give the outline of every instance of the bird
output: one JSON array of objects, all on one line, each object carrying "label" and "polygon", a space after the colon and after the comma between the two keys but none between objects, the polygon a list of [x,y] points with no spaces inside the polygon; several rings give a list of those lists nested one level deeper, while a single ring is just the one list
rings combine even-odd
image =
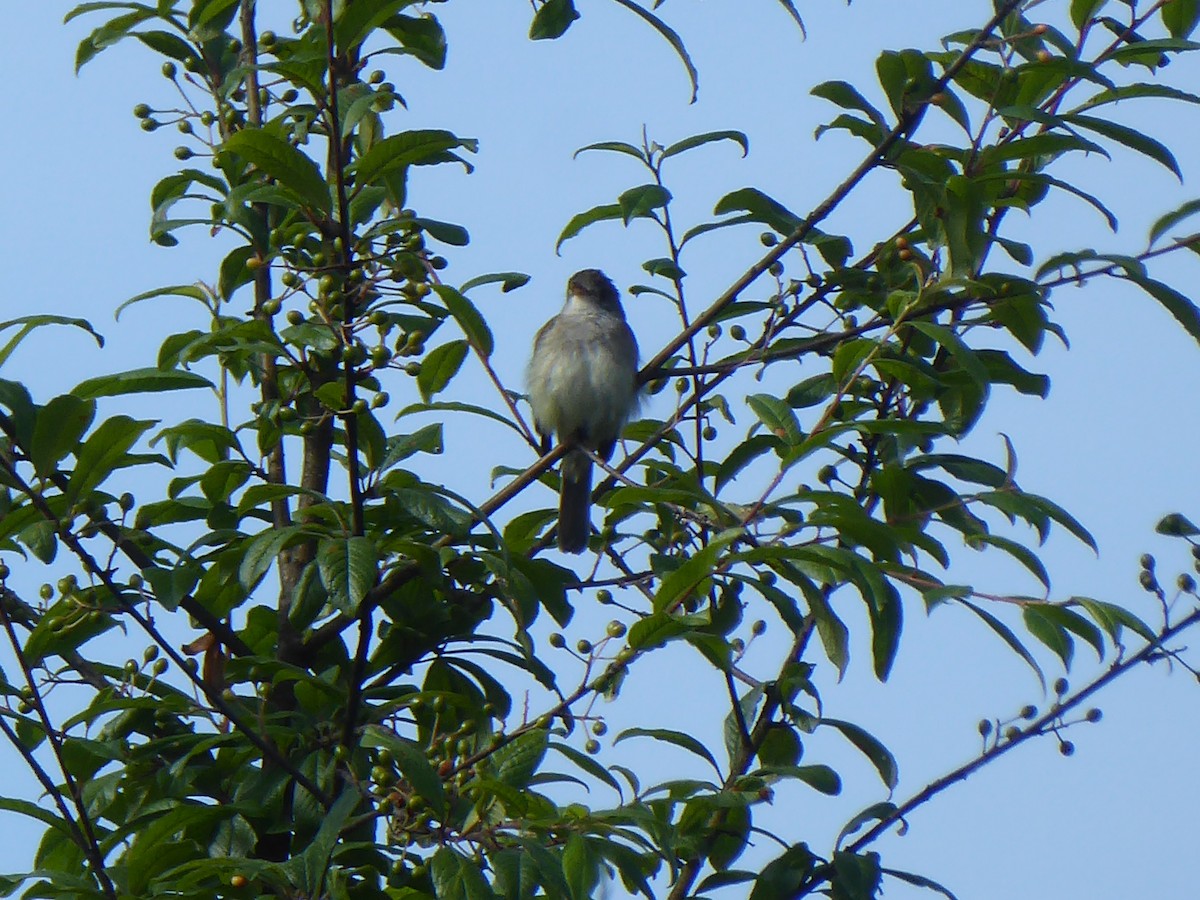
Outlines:
[{"label": "bird", "polygon": [[571,447],[562,459],[557,544],[562,552],[577,554],[586,550],[590,529],[592,459],[581,447],[608,461],[623,427],[639,406],[638,371],[638,345],[624,314],[617,288],[600,269],[583,269],[568,280],[565,305],[537,332],[527,370],[527,387],[535,428],[541,437],[543,452],[549,452],[551,435]]}]

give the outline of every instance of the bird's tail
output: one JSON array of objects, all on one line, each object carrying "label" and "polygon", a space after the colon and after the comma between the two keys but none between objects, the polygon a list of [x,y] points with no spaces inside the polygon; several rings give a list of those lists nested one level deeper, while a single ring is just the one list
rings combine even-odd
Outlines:
[{"label": "bird's tail", "polygon": [[590,530],[590,518],[592,461],[588,455],[577,450],[568,453],[562,461],[559,515],[557,537],[558,549],[568,553],[581,553],[586,549]]}]

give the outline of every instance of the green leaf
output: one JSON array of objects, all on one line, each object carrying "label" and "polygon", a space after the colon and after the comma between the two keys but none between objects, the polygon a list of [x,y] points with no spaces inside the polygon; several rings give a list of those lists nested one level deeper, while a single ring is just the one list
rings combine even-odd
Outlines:
[{"label": "green leaf", "polygon": [[1137,130],[1106,119],[1076,114],[1069,114],[1062,116],[1065,120],[1076,126],[1096,132],[1138,152],[1158,162],[1172,172],[1182,182],[1182,172],[1173,154],[1165,145]]},{"label": "green leaf", "polygon": [[687,734],[669,729],[656,729],[636,727],[623,730],[613,741],[614,746],[629,738],[638,737],[647,737],[679,747],[702,758],[710,764],[719,778],[724,778],[723,774],[715,758],[707,748],[697,739]]},{"label": "green leaf", "polygon": [[1188,537],[1200,534],[1200,529],[1181,513],[1172,513],[1163,517],[1156,525],[1155,529],[1157,533],[1171,536]]},{"label": "green leaf", "polygon": [[512,272],[505,272],[501,273],[492,273],[475,277],[462,284],[459,290],[464,294],[476,287],[494,283],[501,283],[501,293],[506,293],[524,286],[530,281],[530,276],[524,273]]},{"label": "green leaf", "polygon": [[478,864],[447,847],[443,846],[437,850],[433,856],[430,868],[430,875],[437,898],[447,900],[494,900],[495,896],[483,875]]},{"label": "green leaf", "polygon": [[283,527],[269,529],[254,536],[245,547],[239,567],[238,578],[241,584],[247,589],[252,589],[271,567],[282,550],[306,537],[305,527],[298,525],[292,525]]},{"label": "green leaf", "polygon": [[713,537],[702,549],[688,557],[683,564],[663,578],[653,600],[654,612],[672,612],[691,596],[704,593],[704,586],[717,570],[717,561],[725,548],[744,535],[744,529],[734,527]]},{"label": "green leaf", "polygon": [[1069,12],[1071,20],[1077,29],[1082,30],[1085,25],[1109,0],[1071,0]]},{"label": "green leaf", "polygon": [[171,285],[144,292],[130,298],[119,305],[114,314],[114,318],[118,320],[125,309],[135,304],[145,300],[161,296],[180,296],[199,301],[204,307],[209,308],[209,298],[207,293],[197,285]]},{"label": "green leaf", "polygon": [[1089,644],[1096,652],[1098,660],[1102,660],[1104,655],[1104,644],[1100,629],[1082,616],[1063,605],[1054,603],[1027,604],[1025,610],[1034,614],[1065,630],[1075,634]]},{"label": "green leaf", "polygon": [[215,388],[211,381],[198,374],[188,371],[149,367],[87,379],[72,390],[72,394],[85,399],[141,393],[159,393],[196,388]]},{"label": "green leaf", "polygon": [[440,163],[454,158],[447,155],[449,150],[461,148],[474,152],[479,144],[473,139],[460,138],[449,131],[433,129],[407,131],[378,141],[352,166],[359,186],[375,183],[385,176],[395,173],[412,165],[427,165]]},{"label": "green leaf", "polygon": [[38,476],[45,478],[55,471],[59,462],[77,449],[77,445],[92,423],[97,408],[93,401],[68,394],[54,398],[38,412],[28,450],[30,459]]},{"label": "green leaf", "polygon": [[1044,675],[1036,660],[1020,642],[1010,628],[993,615],[980,607],[963,598],[960,602],[978,616],[1016,652],[1034,671],[1044,690],[1046,685]]},{"label": "green leaf", "polygon": [[524,790],[541,764],[549,745],[549,734],[545,729],[533,728],[519,735],[514,739],[496,749],[490,758],[490,764],[494,766],[497,779],[503,783],[519,790]]},{"label": "green leaf", "polygon": [[548,0],[537,10],[530,25],[529,36],[530,40],[537,40],[556,39],[562,36],[574,21],[580,18],[574,4],[573,0]]},{"label": "green leaf", "polygon": [[427,402],[447,386],[460,369],[467,355],[469,347],[467,340],[455,340],[429,351],[421,362],[421,369],[417,376],[417,385],[423,399]]},{"label": "green leaf", "polygon": [[744,212],[751,216],[754,220],[768,225],[781,234],[790,235],[799,228],[803,220],[782,205],[756,188],[744,188],[725,195],[719,200],[714,209],[714,214],[720,215],[732,212]]},{"label": "green leaf", "polygon": [[772,435],[781,440],[789,446],[796,446],[805,439],[799,421],[790,405],[779,398],[766,394],[751,394],[746,397],[746,403]]},{"label": "green leaf", "polygon": [[1168,0],[1160,9],[1160,16],[1164,26],[1173,38],[1188,38],[1200,21],[1200,0]]},{"label": "green leaf", "polygon": [[342,54],[357,47],[369,37],[370,33],[381,25],[390,17],[404,8],[412,4],[412,0],[376,0],[372,3],[351,3],[344,7],[335,24],[335,45]]},{"label": "green leaf", "polygon": [[327,214],[331,207],[329,188],[319,168],[312,159],[285,140],[261,128],[246,127],[227,138],[220,149],[237,154],[293,192],[308,206],[319,213]]},{"label": "green leaf", "polygon": [[135,420],[125,415],[117,415],[105,421],[95,429],[76,453],[77,462],[64,496],[68,507],[88,494],[108,477],[112,471],[126,463],[129,451],[141,436],[156,423],[151,420]]},{"label": "green leaf", "polygon": [[603,141],[584,146],[575,151],[572,158],[577,158],[582,152],[596,150],[620,153],[631,156],[644,163],[649,162],[644,151],[635,146],[625,142],[613,141]]},{"label": "green leaf", "polygon": [[440,811],[445,808],[446,800],[442,781],[422,749],[413,742],[401,738],[389,729],[373,724],[368,724],[363,728],[362,745],[369,748],[386,748],[392,753],[399,771],[412,786],[415,792],[427,802],[433,810]]},{"label": "green leaf", "polygon": [[887,123],[882,113],[865,99],[854,86],[844,81],[835,80],[821,83],[809,90],[812,95],[829,101],[843,108],[865,112],[875,124],[883,128],[888,128]]},{"label": "green leaf", "polygon": [[555,244],[556,254],[560,251],[563,243],[579,234],[583,229],[599,221],[622,219],[624,214],[619,204],[608,204],[594,207],[586,211],[573,216],[560,234]]},{"label": "green leaf", "polygon": [[805,843],[799,843],[788,848],[778,857],[766,864],[757,878],[754,887],[749,896],[749,900],[782,900],[797,896],[797,890],[813,870],[817,861]]},{"label": "green leaf", "polygon": [[1074,650],[1074,643],[1065,628],[1044,614],[1040,608],[1026,605],[1022,610],[1025,626],[1031,634],[1060,657],[1065,668],[1069,670]]},{"label": "green leaf", "polygon": [[378,580],[378,557],[375,546],[370,538],[363,536],[323,540],[318,547],[317,560],[321,582],[328,592],[330,602],[339,610],[349,616],[356,615],[360,603]]},{"label": "green leaf", "polygon": [[1148,277],[1129,278],[1166,308],[1196,341],[1200,343],[1200,309],[1188,298],[1164,283]]},{"label": "green leaf", "polygon": [[1200,200],[1191,200],[1157,219],[1151,228],[1149,242],[1153,244],[1163,237],[1165,233],[1171,229],[1180,222],[1200,211]]},{"label": "green leaf", "polygon": [[660,185],[656,184],[645,184],[625,191],[618,198],[618,204],[621,208],[623,221],[626,226],[634,218],[650,217],[653,209],[666,207],[672,198],[670,192]]},{"label": "green leaf", "polygon": [[87,320],[47,314],[40,314],[15,318],[0,323],[0,331],[15,326],[21,326],[17,334],[8,341],[0,351],[0,367],[4,364],[24,338],[35,329],[48,325],[69,325],[86,331],[94,337],[99,347],[104,347],[104,339],[91,325]]},{"label": "green leaf", "polygon": [[472,347],[485,359],[491,356],[494,348],[494,339],[486,322],[472,302],[465,296],[446,284],[433,285],[433,290],[442,300],[463,331]]},{"label": "green leaf", "polygon": [[947,350],[951,356],[980,388],[986,388],[989,382],[987,369],[973,350],[965,344],[959,336],[949,328],[928,321],[914,321],[909,325],[932,339]]},{"label": "green leaf", "polygon": [[839,731],[861,752],[868,758],[875,767],[881,779],[890,790],[894,790],[898,783],[898,766],[892,753],[877,739],[861,727],[851,722],[836,719],[822,718],[820,724],[831,726]]},{"label": "green leaf", "polygon": [[672,47],[684,65],[691,85],[691,93],[690,102],[695,102],[698,90],[698,74],[682,41],[677,33],[651,12],[638,5],[631,0],[613,0],[639,16],[658,32]]},{"label": "green leaf", "polygon": [[670,157],[709,143],[727,140],[737,143],[742,149],[743,159],[747,155],[749,150],[748,139],[743,132],[732,130],[721,130],[695,135],[681,140],[672,144],[662,151],[660,159],[664,160]]}]

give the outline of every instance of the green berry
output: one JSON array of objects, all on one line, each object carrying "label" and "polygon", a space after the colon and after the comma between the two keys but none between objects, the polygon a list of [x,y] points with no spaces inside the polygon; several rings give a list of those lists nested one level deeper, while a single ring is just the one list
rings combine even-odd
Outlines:
[{"label": "green berry", "polygon": [[767,629],[767,623],[761,619],[754,622],[751,630],[753,635],[758,636],[764,634]]},{"label": "green berry", "polygon": [[1190,594],[1195,592],[1196,588],[1196,582],[1192,575],[1185,573],[1181,573],[1177,579],[1177,587],[1181,592]]},{"label": "green berry", "polygon": [[564,636],[558,632],[554,632],[549,635],[548,640],[550,646],[556,649],[563,649],[566,645],[566,641]]},{"label": "green berry", "polygon": [[587,655],[593,652],[593,644],[588,639],[580,639],[577,643],[576,648],[577,652],[582,655]]},{"label": "green berry", "polygon": [[1070,741],[1062,741],[1059,747],[1060,753],[1065,756],[1070,756],[1074,754],[1075,750],[1075,745]]},{"label": "green berry", "polygon": [[585,751],[589,754],[594,755],[598,753],[601,747],[599,741],[590,738],[584,745]]},{"label": "green berry", "polygon": [[771,232],[764,232],[760,234],[760,242],[765,247],[770,247],[775,246],[778,242],[777,236]]},{"label": "green berry", "polygon": [[611,605],[614,601],[612,592],[608,588],[603,588],[597,591],[596,598],[599,603],[603,605]]},{"label": "green berry", "polygon": [[151,107],[145,103],[139,103],[133,108],[133,113],[137,118],[142,119],[148,118],[151,115],[152,111]]},{"label": "green berry", "polygon": [[1153,571],[1156,563],[1154,558],[1150,553],[1145,553],[1140,556],[1139,563],[1142,568],[1149,571]]},{"label": "green berry", "polygon": [[1031,720],[1037,716],[1037,708],[1032,705],[1025,705],[1020,712],[1020,718],[1027,720]]},{"label": "green berry", "polygon": [[167,61],[162,64],[161,70],[164,77],[174,80],[177,74],[177,69],[176,64],[170,61]]},{"label": "green berry", "polygon": [[730,335],[733,340],[738,341],[746,341],[746,332],[744,327],[739,324],[733,324],[730,329]]},{"label": "green berry", "polygon": [[608,623],[606,630],[607,635],[611,638],[617,639],[623,637],[627,631],[626,626],[621,622],[617,620],[613,620]]},{"label": "green berry", "polygon": [[989,736],[992,730],[992,721],[985,719],[979,721],[977,728],[980,735],[985,738]]},{"label": "green berry", "polygon": [[1069,689],[1069,682],[1064,678],[1058,678],[1054,683],[1053,687],[1055,694],[1061,697],[1067,693]]}]

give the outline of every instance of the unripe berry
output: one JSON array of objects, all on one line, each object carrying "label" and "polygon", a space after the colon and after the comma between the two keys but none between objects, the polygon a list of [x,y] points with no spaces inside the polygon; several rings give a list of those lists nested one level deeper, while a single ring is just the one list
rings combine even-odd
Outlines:
[{"label": "unripe berry", "polygon": [[624,636],[627,630],[625,624],[617,620],[613,620],[608,623],[606,630],[607,635],[612,638],[620,638]]},{"label": "unripe berry", "polygon": [[1070,741],[1061,741],[1059,749],[1061,754],[1065,756],[1070,756],[1074,754],[1075,750],[1075,745]]},{"label": "unripe berry", "polygon": [[566,645],[565,637],[560,633],[554,632],[549,635],[548,640],[550,646],[556,649],[563,649]]},{"label": "unripe berry", "polygon": [[613,596],[611,591],[605,588],[603,588],[597,591],[596,598],[599,603],[603,605],[608,605],[613,603]]},{"label": "unripe berry", "polygon": [[576,648],[578,653],[582,655],[587,655],[593,652],[593,645],[588,639],[580,639],[577,643]]},{"label": "unripe berry", "polygon": [[176,64],[170,61],[167,61],[162,64],[161,71],[164,77],[172,80],[176,78],[177,70]]}]

